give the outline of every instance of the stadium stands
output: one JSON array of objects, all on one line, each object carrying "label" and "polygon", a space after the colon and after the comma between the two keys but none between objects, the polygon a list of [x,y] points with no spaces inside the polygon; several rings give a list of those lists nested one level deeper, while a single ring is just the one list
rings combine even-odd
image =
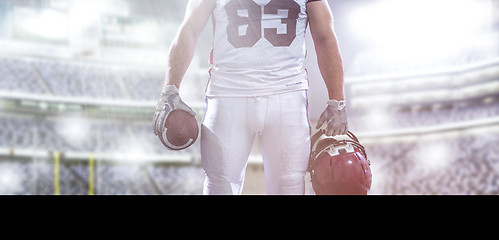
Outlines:
[{"label": "stadium stands", "polygon": [[[0,115],[0,149],[7,149],[0,162],[3,176],[0,181],[7,183],[0,188],[2,194],[53,194],[55,190],[54,170],[55,162],[51,154],[56,151],[63,153],[59,168],[59,194],[88,194],[89,184],[89,154],[109,157],[96,157],[94,184],[94,194],[200,194],[202,190],[203,174],[198,162],[172,162],[144,161],[144,155],[168,155],[170,159],[199,158],[199,142],[189,149],[179,152],[166,152],[151,132],[149,118],[105,117],[92,117],[84,114],[76,116],[62,112],[55,114],[39,111],[32,112],[6,108]],[[379,142],[364,133],[399,130],[403,131],[418,128],[445,126],[450,123],[462,123],[499,117],[498,93],[481,97],[477,96],[465,101],[428,105],[417,108],[394,107],[385,109],[379,121],[368,111],[353,108],[350,120],[351,129],[365,137],[369,157],[373,165],[374,180],[371,194],[497,194],[499,187],[499,153],[497,131],[474,133],[458,129],[450,131],[451,137],[425,139],[430,135],[402,135],[401,139],[407,138],[412,140],[384,140],[386,136],[379,136]],[[134,68],[117,66],[108,68],[88,63],[21,57],[4,57],[0,58],[1,67],[0,91],[38,96],[42,101],[44,96],[55,96],[65,98],[97,99],[119,101],[123,100],[139,102],[154,101],[157,85],[161,85],[163,72],[152,69]],[[445,147],[435,150],[437,156],[427,156],[430,160],[426,161],[423,153],[432,154],[431,147],[439,144]],[[29,157],[29,153],[40,150],[46,151],[46,154]],[[132,160],[114,159],[127,154]],[[21,157],[15,153],[28,151],[28,156]],[[497,81],[497,75],[492,75],[488,81]],[[443,160],[442,154],[453,153]],[[76,131],[70,127],[75,124],[79,126]]]},{"label": "stadium stands", "polygon": [[[423,137],[418,138],[418,141],[377,144],[367,144],[368,154],[371,160],[374,174],[372,192],[382,194],[493,194],[499,194],[499,146],[496,144],[499,140],[497,132],[489,134],[485,133],[459,136],[446,139],[439,138],[428,140]],[[434,146],[439,146],[433,151]]]},{"label": "stadium stands", "polygon": [[1,70],[0,87],[1,90],[67,97],[88,97],[102,99],[125,99],[139,101],[156,100],[157,90],[158,86],[162,86],[164,75],[164,71],[139,68],[135,67],[131,68],[124,66],[103,66],[98,64],[85,62],[67,61],[39,58],[15,57],[0,57]]}]

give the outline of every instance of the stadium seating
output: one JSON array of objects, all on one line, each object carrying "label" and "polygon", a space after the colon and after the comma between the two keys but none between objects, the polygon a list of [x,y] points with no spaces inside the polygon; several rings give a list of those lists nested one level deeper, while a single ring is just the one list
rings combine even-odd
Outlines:
[{"label": "stadium seating", "polygon": [[[458,131],[455,135],[441,140],[427,139],[423,136],[416,136],[417,140],[394,142],[370,142],[366,144],[373,169],[373,187],[370,194],[499,194],[499,150],[497,133],[465,134]],[[124,66],[105,67],[93,63],[26,57],[0,56],[0,91],[6,92],[70,98],[79,97],[106,100],[124,100],[140,102],[155,101],[158,85],[162,84],[164,72],[158,69]],[[44,150],[49,152],[76,153],[102,153],[111,155],[121,153],[142,153],[173,156],[198,156],[200,151],[199,141],[189,149],[179,152],[167,152],[152,133],[149,120],[88,118],[84,135],[68,135],[62,126],[67,123],[65,116],[59,116],[39,114],[1,112],[0,117],[0,148],[15,151],[22,149],[27,151]],[[94,180],[94,194],[201,194],[204,175],[199,163],[184,164],[174,163],[144,162],[139,158],[134,162],[106,161],[96,159]],[[384,119],[388,121],[381,125],[372,124],[370,113],[353,110],[349,117],[351,130],[361,133],[385,130],[401,130],[494,118],[499,117],[499,103],[497,94],[488,101],[481,98],[442,107],[432,107],[413,110],[409,109],[387,109]],[[25,159],[2,157],[0,163],[1,175],[0,194],[54,194],[54,159],[48,155]],[[88,174],[88,159],[66,159],[60,163],[60,194],[88,194],[89,183]],[[421,152],[441,143],[453,154],[451,159],[442,163],[428,163],[421,159]]]}]

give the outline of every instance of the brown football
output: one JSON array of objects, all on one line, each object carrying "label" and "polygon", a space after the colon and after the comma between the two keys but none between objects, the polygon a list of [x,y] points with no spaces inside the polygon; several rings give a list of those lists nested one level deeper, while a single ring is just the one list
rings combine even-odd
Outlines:
[{"label": "brown football", "polygon": [[196,118],[187,112],[182,110],[175,110],[170,112],[165,122],[165,129],[160,137],[161,142],[168,148],[174,150],[181,150],[186,148],[192,145],[196,140],[198,136],[199,131],[198,124]]}]

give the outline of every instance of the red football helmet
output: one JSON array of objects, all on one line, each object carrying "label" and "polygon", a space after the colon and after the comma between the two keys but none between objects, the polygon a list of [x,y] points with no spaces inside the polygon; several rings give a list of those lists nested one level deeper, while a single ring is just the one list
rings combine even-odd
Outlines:
[{"label": "red football helmet", "polygon": [[324,135],[324,130],[321,130],[313,136],[311,140],[312,147],[309,162],[308,172],[310,172],[312,185],[314,190],[317,195],[366,195],[371,186],[372,180],[372,175],[369,162],[364,148],[359,142],[355,135],[348,130],[347,135],[351,140],[344,139],[339,141],[334,137],[329,137]]},{"label": "red football helmet", "polygon": [[165,128],[159,136],[159,138],[163,145],[172,150],[180,150],[185,149],[192,145],[196,140],[198,136],[199,130],[196,118],[189,113],[185,111],[181,110],[174,110],[169,113],[167,118],[165,122]]}]

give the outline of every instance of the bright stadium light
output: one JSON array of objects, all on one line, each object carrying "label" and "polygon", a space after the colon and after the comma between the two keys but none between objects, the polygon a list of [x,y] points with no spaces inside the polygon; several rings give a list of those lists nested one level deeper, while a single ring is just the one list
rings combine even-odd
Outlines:
[{"label": "bright stadium light", "polygon": [[76,145],[81,144],[89,138],[90,124],[88,119],[83,116],[76,116],[76,115],[60,119],[57,123],[55,127],[57,133],[64,138],[64,140],[71,143]]},{"label": "bright stadium light", "polygon": [[22,180],[23,173],[19,166],[15,165],[5,164],[4,162],[0,168],[0,194],[17,194],[21,191],[23,187]]},{"label": "bright stadium light", "polygon": [[372,108],[366,111],[365,114],[362,119],[362,124],[368,126],[372,129],[379,130],[383,130],[390,129],[393,125],[395,120],[393,114],[388,110],[388,106],[379,106],[376,108]]},{"label": "bright stadium light", "polygon": [[68,16],[60,11],[49,9],[44,10],[39,12],[31,9],[25,8],[19,8],[14,11],[15,18],[19,20],[18,27],[31,34],[47,39],[52,39],[57,40],[62,39],[66,39],[68,35]]},{"label": "bright stadium light", "polygon": [[386,0],[363,6],[352,12],[349,21],[353,31],[369,45],[383,53],[383,57],[417,61],[421,61],[429,58],[445,56],[456,52],[461,48],[472,45],[478,33],[490,27],[492,20],[492,12],[489,0]]},{"label": "bright stadium light", "polygon": [[99,20],[102,11],[102,7],[98,2],[94,1],[83,1],[74,1],[72,6],[69,12],[71,20],[71,27],[80,29],[86,27],[91,24]]},{"label": "bright stadium light", "polygon": [[418,146],[417,156],[416,158],[417,162],[416,162],[420,170],[424,172],[430,172],[437,171],[443,169],[448,166],[451,162],[455,160],[456,156],[455,155],[455,150],[448,144],[441,142],[436,142],[432,143],[425,143]]},{"label": "bright stadium light", "polygon": [[118,145],[120,146],[116,149],[119,154],[114,157],[116,157],[120,159],[118,160],[125,161],[131,163],[141,163],[142,158],[148,154],[148,151],[144,148],[142,144],[143,144],[144,140],[140,138],[135,138],[123,137],[120,139]]}]

